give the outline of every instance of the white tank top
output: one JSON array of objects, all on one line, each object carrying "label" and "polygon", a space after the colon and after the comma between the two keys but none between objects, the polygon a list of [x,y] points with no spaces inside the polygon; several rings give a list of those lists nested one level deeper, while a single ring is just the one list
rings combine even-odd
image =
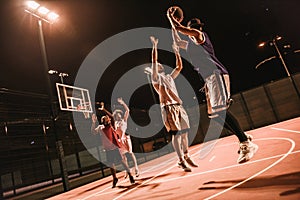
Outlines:
[{"label": "white tank top", "polygon": [[115,121],[115,127],[118,133],[120,130],[121,133],[125,133],[125,132],[127,128],[127,122],[123,121],[125,120],[123,119],[120,121]]},{"label": "white tank top", "polygon": [[152,83],[156,91],[159,95],[160,103],[162,107],[167,105],[178,104],[182,104],[182,101],[179,96],[177,90],[174,80],[171,76],[170,74],[165,75],[164,73],[159,73],[157,82],[156,82],[152,80]]}]

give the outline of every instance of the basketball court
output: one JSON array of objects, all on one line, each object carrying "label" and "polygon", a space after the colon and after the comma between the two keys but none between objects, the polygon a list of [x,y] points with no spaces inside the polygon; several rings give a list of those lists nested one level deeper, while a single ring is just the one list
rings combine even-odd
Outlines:
[{"label": "basketball court", "polygon": [[290,120],[257,129],[248,131],[254,138],[253,142],[259,145],[259,149],[251,160],[243,164],[237,164],[237,159],[238,141],[235,136],[231,136],[212,141],[213,149],[210,145],[204,144],[197,145],[190,147],[190,153],[193,159],[199,166],[198,168],[192,168],[192,172],[185,172],[176,166],[177,158],[174,152],[145,163],[139,165],[141,173],[139,177],[135,178],[135,184],[131,185],[128,178],[124,180],[124,171],[117,174],[119,181],[116,188],[111,189],[112,183],[112,177],[110,176],[88,184],[59,195],[49,198],[49,200],[74,199],[79,200],[118,199],[132,199],[136,200],[157,199],[269,199],[300,199],[300,118],[296,118]]}]

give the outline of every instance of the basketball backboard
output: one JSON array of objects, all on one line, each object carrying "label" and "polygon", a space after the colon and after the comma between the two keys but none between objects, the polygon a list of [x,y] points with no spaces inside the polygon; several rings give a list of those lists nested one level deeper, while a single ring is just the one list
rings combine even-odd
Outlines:
[{"label": "basketball backboard", "polygon": [[93,112],[92,108],[91,103],[89,92],[87,89],[82,88],[68,85],[60,83],[56,83],[56,87],[59,101],[60,107],[61,110],[68,111],[83,112],[86,118],[89,118],[89,113]]}]

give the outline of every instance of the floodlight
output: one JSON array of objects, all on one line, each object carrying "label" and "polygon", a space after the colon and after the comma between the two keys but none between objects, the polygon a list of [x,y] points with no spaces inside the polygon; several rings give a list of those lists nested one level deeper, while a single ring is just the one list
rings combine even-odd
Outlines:
[{"label": "floodlight", "polygon": [[58,72],[58,71],[50,69],[49,71],[48,69],[48,73],[51,74],[57,74]]},{"label": "floodlight", "polygon": [[47,20],[53,21],[57,20],[59,16],[59,15],[53,12],[50,12],[47,17],[49,19]]},{"label": "floodlight", "polygon": [[[281,60],[282,64],[283,65],[288,76],[289,77],[290,77],[290,73],[287,67],[280,51],[277,45],[276,41],[278,41],[282,39],[282,37],[277,35],[277,36],[270,40],[269,41],[260,43],[258,46],[261,47],[265,46],[266,43],[269,43],[270,46],[274,46],[275,49],[278,55],[278,58]],[[277,57],[272,57],[268,59],[267,59],[264,61],[263,61],[256,66],[256,68],[260,65],[264,63],[266,61],[270,60],[274,58],[275,58]]]},{"label": "floodlight", "polygon": [[264,42],[261,43],[257,46],[261,47],[265,46],[266,43]]},{"label": "floodlight", "polygon": [[49,13],[49,9],[48,9],[44,7],[39,7],[38,10],[39,13],[43,15],[47,15],[45,14]]},{"label": "floodlight", "polygon": [[37,3],[38,2],[32,1],[28,1],[27,3],[27,7],[32,10],[35,10],[41,5]]}]

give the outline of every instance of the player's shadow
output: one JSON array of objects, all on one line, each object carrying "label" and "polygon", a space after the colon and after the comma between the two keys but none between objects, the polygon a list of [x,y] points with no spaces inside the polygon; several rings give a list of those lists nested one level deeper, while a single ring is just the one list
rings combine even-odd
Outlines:
[{"label": "player's shadow", "polygon": [[[163,189],[157,190],[153,193],[150,194],[150,197],[148,194],[142,195],[139,193],[137,193],[134,197],[133,195],[131,199],[137,200],[141,200],[158,199],[170,199],[168,197],[177,195],[176,196],[176,199],[180,199],[178,198],[177,197],[178,193],[176,192],[181,188],[179,187],[172,187],[174,188]],[[183,196],[183,199],[186,199],[187,195]],[[191,194],[192,194],[195,192],[193,191]]]},{"label": "player's shadow", "polygon": [[280,193],[280,196],[285,196],[292,195],[298,193],[300,193],[300,187],[297,188],[293,190],[290,190]]},{"label": "player's shadow", "polygon": [[122,193],[127,191],[133,188],[137,187],[142,188],[149,187],[150,189],[154,189],[160,185],[160,183],[150,183],[151,181],[148,183],[144,183],[146,182],[151,179],[152,179],[154,180],[156,178],[160,178],[165,177],[171,174],[174,174],[172,173],[165,173],[167,174],[162,174],[158,176],[155,176],[155,178],[153,179],[153,177],[154,176],[145,177],[138,179],[136,179],[134,184],[128,185],[121,185],[117,186],[118,188],[123,189],[123,190],[118,193]]},{"label": "player's shadow", "polygon": [[[241,185],[235,188],[238,188],[236,189],[254,188],[258,188],[270,186],[279,186],[296,185],[300,186],[300,172],[293,172],[295,173],[290,173],[277,176],[264,176],[257,178],[252,179]],[[197,189],[199,190],[211,190],[222,189],[226,189],[237,183],[244,181],[244,178],[239,180],[217,181],[210,181],[203,184],[203,185],[206,185]],[[291,195],[296,193],[300,193],[300,187],[299,187],[292,190],[290,190],[280,193],[280,196],[284,196]]]},{"label": "player's shadow", "polygon": [[110,183],[111,182],[113,181],[107,181],[105,182],[104,182],[100,184],[90,188],[79,193],[78,192],[78,196],[79,194],[83,194],[89,191],[95,190],[96,189],[102,186]]}]

